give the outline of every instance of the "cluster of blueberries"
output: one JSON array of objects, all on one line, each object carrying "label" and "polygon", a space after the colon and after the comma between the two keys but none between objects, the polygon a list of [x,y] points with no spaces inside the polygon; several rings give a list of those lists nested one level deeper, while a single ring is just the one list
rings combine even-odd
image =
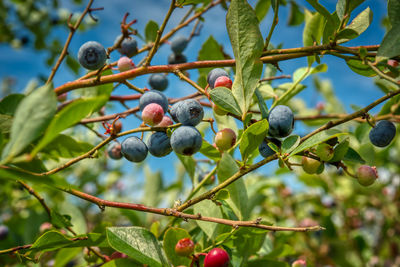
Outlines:
[{"label": "cluster of blueberries", "polygon": [[175,64],[186,63],[187,59],[183,52],[186,48],[189,42],[189,39],[183,36],[178,36],[172,40],[171,43],[171,47],[172,53],[169,55],[168,60],[168,64]]}]

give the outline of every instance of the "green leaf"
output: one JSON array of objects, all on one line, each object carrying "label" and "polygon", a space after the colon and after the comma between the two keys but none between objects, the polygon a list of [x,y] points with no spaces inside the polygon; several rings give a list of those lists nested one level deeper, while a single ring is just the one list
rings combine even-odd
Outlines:
[{"label": "green leaf", "polygon": [[223,189],[219,191],[218,191],[216,195],[215,194],[215,199],[220,200],[226,200],[230,198],[230,194],[228,190],[224,189]]},{"label": "green leaf", "polygon": [[[210,200],[206,199],[194,205],[193,209],[193,213],[196,214],[200,214],[203,216],[208,217],[221,218],[223,217],[222,212],[219,206],[218,206]],[[201,229],[208,238],[214,239],[224,228],[224,226],[222,225],[210,222],[196,220],[196,223]],[[205,189],[201,189],[198,193],[197,196],[200,194],[205,192]]]},{"label": "green leaf", "polygon": [[212,89],[209,94],[210,94],[211,100],[218,106],[224,110],[238,116],[241,116],[241,110],[233,94],[232,95],[232,91],[227,88],[222,87],[218,87],[213,89]]},{"label": "green leaf", "polygon": [[391,58],[400,55],[400,23],[393,25],[393,27],[386,34],[378,50],[376,61],[378,62],[388,58]]},{"label": "green leaf", "polygon": [[372,77],[377,75],[375,71],[368,65],[364,64],[361,60],[350,59],[352,60],[346,60],[346,64],[348,65],[351,70],[360,75],[362,75],[368,77]]},{"label": "green leaf", "polygon": [[131,259],[125,258],[117,258],[119,259],[112,260],[101,265],[103,267],[143,267],[143,265],[133,261]]},{"label": "green leaf", "polygon": [[4,149],[2,155],[2,164],[10,161],[14,157],[18,155],[30,144],[39,137],[49,124],[56,111],[57,105],[57,100],[52,85],[45,85],[35,90],[21,101],[16,110],[13,122],[11,129],[10,140]]},{"label": "green leaf", "polygon": [[358,153],[357,151],[350,147],[348,147],[348,149],[343,159],[344,161],[348,161],[363,164],[367,163],[366,162]]},{"label": "green leaf", "polygon": [[302,143],[294,150],[290,153],[290,156],[292,156],[310,148],[315,146],[328,140],[332,138],[337,137],[348,134],[346,133],[342,133],[332,129],[333,130],[329,130],[323,131],[312,136]]},{"label": "green leaf", "polygon": [[145,228],[132,226],[133,227],[107,227],[106,232],[108,241],[112,248],[129,256],[141,263],[157,267],[168,266],[167,261],[161,247],[153,234]]},{"label": "green leaf", "polygon": [[300,141],[300,137],[297,135],[293,135],[288,137],[283,141],[281,148],[282,150],[282,154],[289,153],[291,152],[299,145]]},{"label": "green leaf", "polygon": [[[315,41],[318,45],[323,35],[325,20],[324,16],[319,13],[314,14],[307,10],[305,10],[305,26],[303,32],[303,42],[304,46],[313,46]],[[309,56],[308,59],[309,65],[310,65],[315,61],[315,57],[313,56]]]},{"label": "green leaf", "polygon": [[143,198],[142,203],[145,205],[149,206],[154,207],[158,205],[161,199],[161,195],[160,192],[163,192],[163,183],[162,176],[160,171],[154,172],[150,169],[150,167],[146,165],[144,168],[145,182]]},{"label": "green leaf", "polygon": [[199,152],[203,154],[205,156],[212,160],[217,161],[221,158],[221,153],[212,145],[205,140],[203,140],[202,145],[202,146]]},{"label": "green leaf", "polygon": [[318,0],[306,0],[309,4],[315,8],[318,12],[326,18],[328,24],[333,24],[333,21],[330,13],[325,7],[320,4]]},{"label": "green leaf", "polygon": [[400,1],[398,0],[388,0],[387,8],[388,10],[388,15],[391,25],[400,24],[400,15],[399,17],[400,11]]},{"label": "green leaf", "polygon": [[267,15],[271,5],[271,0],[258,0],[258,1],[255,7],[255,11],[258,21],[261,22],[266,16]]},{"label": "green leaf", "polygon": [[266,237],[267,230],[258,229],[254,229],[248,228],[243,227],[238,229],[235,233],[233,238],[234,240],[234,246],[242,257],[245,259],[259,251],[263,244]]},{"label": "green leaf", "polygon": [[0,131],[1,133],[6,134],[10,132],[11,130],[12,125],[13,121],[13,117],[9,115],[0,114]]},{"label": "green leaf", "polygon": [[[220,60],[225,59],[223,52],[223,47],[215,40],[213,36],[210,36],[203,44],[199,52],[198,56],[198,60]],[[200,68],[198,69],[199,73],[199,77],[198,82],[200,86],[205,87],[207,82],[206,83],[206,78],[208,74],[209,71],[213,69],[214,68]]]},{"label": "green leaf", "polygon": [[190,258],[180,256],[175,253],[175,247],[179,240],[184,238],[188,238],[192,237],[190,235],[185,229],[172,227],[168,229],[165,233],[163,243],[164,252],[171,263],[175,266],[183,265],[184,266],[189,266],[191,262]]},{"label": "green leaf", "polygon": [[190,5],[204,3],[202,4],[207,4],[212,1],[210,0],[179,0],[177,3],[177,4],[182,5]]},{"label": "green leaf", "polygon": [[157,34],[157,32],[159,28],[158,24],[155,21],[151,20],[147,23],[147,24],[145,28],[145,36],[146,42],[154,42],[156,38]]},{"label": "green leaf", "polygon": [[246,113],[251,102],[253,94],[262,72],[262,63],[259,59],[263,49],[263,38],[259,29],[259,24],[255,13],[250,5],[244,0],[232,0],[228,11],[226,23],[228,32],[236,61],[236,73],[232,88],[232,92],[236,99],[241,109],[241,114]]},{"label": "green leaf", "polygon": [[268,108],[259,89],[260,88],[256,88],[255,93],[255,94],[257,98],[259,108],[263,119],[267,119],[268,117]]},{"label": "green leaf", "polygon": [[45,135],[39,143],[31,153],[32,156],[36,154],[54,139],[59,133],[68,128],[74,125],[84,118],[88,116],[103,105],[107,100],[105,96],[100,96],[100,97],[84,99],[79,99],[75,101],[68,105],[64,108],[54,117],[46,131]]},{"label": "green leaf", "polygon": [[82,248],[78,248],[80,247],[76,248],[64,248],[59,250],[55,256],[55,262],[54,267],[62,267],[67,266],[68,262],[72,260],[74,258],[80,253],[82,252]]},{"label": "green leaf", "polygon": [[[362,3],[366,0],[338,0],[338,2],[336,6],[336,10],[340,20],[342,20],[346,13],[350,18],[350,13]],[[346,8],[346,3],[347,5],[347,11]]]},{"label": "green leaf", "polygon": [[373,14],[370,8],[368,7],[363,11],[356,17],[353,20],[350,25],[346,26],[343,30],[338,33],[337,38],[337,43],[343,43],[348,41],[357,37],[365,31],[369,27],[371,23],[373,18]]},{"label": "green leaf", "polygon": [[288,21],[288,25],[293,26],[301,25],[304,21],[305,20],[305,16],[303,12],[302,13],[297,3],[293,1],[290,1],[290,12]]},{"label": "green leaf", "polygon": [[268,129],[268,121],[265,119],[262,120],[257,122],[248,127],[244,132],[241,138],[240,144],[239,146],[243,161],[247,161],[246,160],[249,156],[261,143],[265,137],[267,133]]},{"label": "green leaf", "polygon": [[348,150],[349,146],[349,141],[347,137],[346,139],[339,143],[334,149],[334,154],[333,158],[328,162],[337,162],[342,160],[345,156]]},{"label": "green leaf", "polygon": [[273,260],[271,259],[256,259],[258,260],[253,260],[248,262],[248,267],[253,267],[266,266],[283,267],[289,267],[289,264],[285,262]]},{"label": "green leaf", "polygon": [[2,99],[0,102],[0,114],[4,114],[6,115],[13,116],[19,104],[23,99],[26,96],[22,94],[10,94]]},{"label": "green leaf", "polygon": [[76,157],[82,154],[87,152],[94,147],[90,144],[85,142],[79,142],[67,135],[59,134],[48,144],[45,147],[45,148],[41,151],[57,159],[60,157],[63,158],[71,158]]},{"label": "green leaf", "polygon": [[60,228],[64,228],[72,226],[71,221],[71,217],[68,215],[63,215],[58,212],[54,210],[51,210],[51,222],[55,227]]},{"label": "green leaf", "polygon": [[[247,205],[248,199],[246,186],[243,181],[243,179],[239,179],[224,189],[227,189],[230,195],[230,199],[226,201],[229,204],[233,211],[240,220],[244,220],[248,218],[249,214],[248,215]],[[217,168],[217,175],[219,183],[223,182],[237,172],[239,168],[233,158],[230,154],[225,152],[222,156]]]},{"label": "green leaf", "polygon": [[195,173],[196,163],[192,156],[186,156],[178,154],[176,154],[185,168],[188,174],[192,181],[192,182],[194,181],[194,177]]}]

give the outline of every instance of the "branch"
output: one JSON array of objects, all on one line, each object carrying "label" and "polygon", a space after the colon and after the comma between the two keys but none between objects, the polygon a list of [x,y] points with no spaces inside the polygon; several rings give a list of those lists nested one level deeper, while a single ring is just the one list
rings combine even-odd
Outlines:
[{"label": "branch", "polygon": [[278,15],[279,7],[280,5],[279,0],[276,0],[277,6],[276,4],[276,9],[274,13],[274,17],[273,20],[268,36],[266,38],[264,47],[267,51],[269,43],[272,36],[274,30],[279,21]]},{"label": "branch", "polygon": [[151,64],[150,63],[158,48],[160,44],[161,36],[171,15],[173,11],[175,8],[175,0],[172,0],[168,11],[160,28],[157,32],[156,38],[154,44],[145,61],[143,65],[145,67],[146,67]]},{"label": "branch", "polygon": [[260,223],[260,219],[253,221],[238,221],[226,219],[210,217],[205,217],[200,214],[189,214],[178,211],[174,209],[164,208],[160,208],[148,207],[144,205],[131,203],[117,202],[105,200],[74,189],[66,188],[58,188],[58,189],[70,194],[74,195],[82,199],[86,200],[95,204],[103,211],[106,207],[113,207],[117,208],[141,211],[165,216],[171,216],[185,220],[197,220],[210,222],[222,224],[231,226],[235,228],[242,227],[250,227],[263,229],[273,231],[289,231],[298,232],[317,231],[324,230],[324,228],[320,226],[304,227],[284,227],[276,226],[264,225]]},{"label": "branch", "polygon": [[20,180],[17,180],[18,183],[26,189],[29,193],[30,194],[36,198],[43,207],[47,213],[50,221],[51,221],[51,211],[50,209],[45,202],[44,198],[39,195],[34,189],[24,182]]},{"label": "branch", "polygon": [[68,25],[70,30],[69,34],[62,51],[55,65],[52,69],[52,71],[45,84],[49,84],[53,79],[57,71],[63,60],[66,56],[68,53],[68,48],[74,34],[80,25],[82,21],[88,12],[90,12],[90,8],[94,0],[89,0],[89,2],[86,7],[85,9],[79,18],[76,22],[74,26]]}]

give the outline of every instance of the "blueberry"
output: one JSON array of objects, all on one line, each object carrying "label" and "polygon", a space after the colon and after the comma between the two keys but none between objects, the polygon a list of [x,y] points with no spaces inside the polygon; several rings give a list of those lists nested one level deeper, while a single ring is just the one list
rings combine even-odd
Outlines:
[{"label": "blueberry", "polygon": [[145,143],[140,139],[137,137],[133,136],[127,138],[122,142],[121,147],[121,151],[123,156],[128,160],[134,162],[139,162],[143,161],[146,157],[148,153],[148,149]]},{"label": "blueberry", "polygon": [[149,151],[153,156],[158,157],[163,157],[169,154],[172,150],[171,144],[170,143],[170,139],[166,133],[164,132],[154,132],[150,137],[147,144],[148,146]]},{"label": "blueberry", "polygon": [[[120,54],[125,55],[128,57],[132,57],[133,56],[138,52],[137,43],[137,42],[133,37],[129,36],[122,41],[121,46],[121,47],[117,49]],[[116,44],[121,37],[121,35],[119,35],[115,40],[114,44]]]},{"label": "blueberry", "polygon": [[148,81],[152,89],[156,90],[163,91],[168,87],[168,80],[164,74],[155,73],[150,76],[149,81]]},{"label": "blueberry", "polygon": [[181,54],[187,46],[189,41],[186,37],[182,36],[178,36],[172,40],[171,43],[171,47],[172,51],[176,54]]},{"label": "blueberry", "polygon": [[286,137],[292,132],[294,124],[294,117],[292,112],[290,108],[286,106],[282,105],[278,105],[273,108],[269,113],[268,117],[269,127],[269,135],[273,137]]},{"label": "blueberry", "polygon": [[151,91],[148,91],[143,94],[140,98],[139,103],[139,107],[142,112],[144,108],[146,105],[153,103],[159,104],[163,109],[165,114],[168,110],[168,100],[165,95],[158,91],[153,91],[155,90]]},{"label": "blueberry", "polygon": [[209,85],[209,88],[213,89],[214,87],[215,81],[221,76],[225,76],[229,77],[228,73],[223,69],[221,68],[217,68],[213,69],[209,72],[207,77],[207,81]]},{"label": "blueberry", "polygon": [[177,108],[176,116],[179,122],[183,124],[184,125],[194,126],[200,123],[204,116],[204,112],[203,108],[200,103],[196,100],[192,99],[186,99],[188,100],[183,100],[178,109]]},{"label": "blueberry", "polygon": [[396,134],[396,130],[395,126],[392,122],[384,120],[380,120],[382,121],[377,122],[374,128],[372,128],[369,134],[369,137],[372,144],[378,147],[384,147],[390,144],[391,140],[392,141]]},{"label": "blueberry", "polygon": [[262,143],[259,146],[259,152],[262,157],[266,158],[275,154],[276,152],[269,147],[268,143],[271,142],[275,144],[275,145],[279,147],[281,146],[281,142],[277,139],[274,138],[270,139],[264,139]]},{"label": "blueberry", "polygon": [[184,155],[191,155],[195,153],[200,150],[202,143],[202,137],[199,131],[195,127],[189,126],[181,126],[172,133],[170,141],[172,148],[176,153]]},{"label": "blueberry", "polygon": [[9,233],[9,231],[8,227],[4,225],[0,225],[0,240],[2,240],[6,239]]},{"label": "blueberry", "polygon": [[114,141],[108,146],[107,151],[108,156],[112,159],[117,160],[122,158],[121,148],[121,144],[117,142]]},{"label": "blueberry", "polygon": [[184,101],[179,101],[172,105],[172,106],[169,111],[172,118],[175,122],[179,122],[177,116],[177,112],[179,108],[179,107],[182,103]]},{"label": "blueberry", "polygon": [[187,61],[187,59],[185,55],[181,54],[172,53],[168,58],[168,64],[175,64],[186,63]]},{"label": "blueberry", "polygon": [[78,52],[78,60],[81,65],[85,68],[91,70],[95,70],[101,68],[105,63],[107,58],[106,51],[103,46],[99,43],[94,41],[91,41],[84,43],[80,48]]}]

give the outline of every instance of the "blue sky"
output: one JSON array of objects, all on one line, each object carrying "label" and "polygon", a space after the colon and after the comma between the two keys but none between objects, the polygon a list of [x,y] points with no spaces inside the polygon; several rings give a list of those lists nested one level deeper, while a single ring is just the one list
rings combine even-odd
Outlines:
[{"label": "blue sky", "polygon": [[[81,44],[90,40],[98,41],[106,47],[111,46],[116,38],[120,33],[120,22],[126,11],[130,13],[129,19],[137,19],[138,21],[134,26],[143,34],[147,20],[151,19],[161,24],[169,5],[169,0],[115,0],[111,1],[101,0],[96,0],[93,7],[105,7],[104,11],[95,12],[95,16],[100,19],[97,27],[85,32],[77,32],[73,38],[69,51],[75,57]],[[366,105],[382,95],[382,94],[373,83],[373,79],[360,76],[352,72],[342,60],[327,55],[321,60],[328,65],[328,71],[320,76],[325,79],[330,79],[339,97],[350,111],[350,104],[361,106]],[[50,69],[44,63],[46,56],[46,52],[37,52],[28,47],[17,51],[1,43],[0,48],[0,80],[9,75],[17,79],[17,88],[21,91],[31,79],[40,75],[48,76]],[[233,55],[226,30],[225,21],[225,10],[218,6],[205,14],[205,20],[200,36],[195,38],[184,51],[189,61],[194,61],[202,44],[211,34],[219,43],[223,44],[225,51]],[[386,0],[367,0],[352,13],[357,14],[369,6],[374,14],[373,22],[370,28],[354,41],[347,43],[348,46],[380,44],[385,31],[380,23],[386,12]],[[282,43],[284,48],[298,47],[302,45],[302,29],[304,25],[293,27],[287,27],[288,8],[281,8],[279,15],[281,19],[270,41],[275,45]],[[190,86],[180,81],[172,75],[168,75],[169,81],[169,86],[165,93],[169,97],[188,95],[196,91]],[[292,74],[296,69],[307,65],[306,58],[294,60],[280,63],[283,74]],[[77,78],[63,65],[55,76],[54,82],[57,86]],[[309,78],[304,84],[311,85],[300,96],[307,100],[308,106],[315,106],[319,99],[312,87],[312,79]],[[149,163],[155,169],[166,168],[171,160],[177,159],[173,154],[165,158],[159,159],[149,156]],[[152,62],[153,65],[166,64],[170,49],[168,45],[164,45],[157,54]],[[187,7],[175,11],[166,28],[166,32],[176,25],[187,9]],[[264,38],[268,32],[272,19],[272,9],[260,26]],[[147,86],[148,75],[133,79],[132,83],[140,87]],[[333,0],[319,1],[333,13],[337,1]],[[82,10],[83,6],[78,7],[65,0],[60,5],[78,12]],[[61,29],[53,33],[65,41],[68,34],[67,30]],[[138,123],[137,119],[126,119],[126,123],[132,126],[124,128],[134,128]],[[133,93],[128,90],[121,87],[114,92],[119,95]],[[192,28],[190,26],[181,30],[179,34],[188,36]],[[312,10],[314,9],[304,0],[296,0],[298,4],[303,5]],[[190,73],[192,79],[196,80],[197,71],[193,69]],[[115,61],[120,55],[114,52],[110,60]],[[139,62],[143,55],[133,57],[135,63]],[[132,106],[136,106],[137,102],[127,102]],[[144,45],[143,41],[139,41],[139,46]],[[254,6],[256,1],[248,1]],[[116,105],[117,110],[121,110],[120,106]]]}]

